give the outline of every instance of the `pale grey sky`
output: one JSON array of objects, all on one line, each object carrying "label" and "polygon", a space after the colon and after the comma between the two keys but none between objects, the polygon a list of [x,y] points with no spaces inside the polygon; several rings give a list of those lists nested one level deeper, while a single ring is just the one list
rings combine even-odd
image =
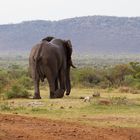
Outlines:
[{"label": "pale grey sky", "polygon": [[39,19],[44,20],[56,20],[74,17],[84,16],[93,15],[98,15],[119,16],[124,16],[133,17],[140,16],[140,0],[0,0],[0,24],[11,23],[15,23],[24,21],[29,20],[35,20]]}]

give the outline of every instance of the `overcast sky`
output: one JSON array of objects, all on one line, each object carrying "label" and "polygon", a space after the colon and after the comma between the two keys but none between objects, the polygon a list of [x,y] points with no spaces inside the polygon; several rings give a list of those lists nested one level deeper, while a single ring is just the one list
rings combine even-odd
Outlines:
[{"label": "overcast sky", "polygon": [[15,23],[30,20],[39,20],[37,19],[46,20],[56,20],[74,17],[84,16],[93,15],[98,15],[119,16],[124,16],[133,17],[140,16],[140,0],[0,0],[0,24]]}]

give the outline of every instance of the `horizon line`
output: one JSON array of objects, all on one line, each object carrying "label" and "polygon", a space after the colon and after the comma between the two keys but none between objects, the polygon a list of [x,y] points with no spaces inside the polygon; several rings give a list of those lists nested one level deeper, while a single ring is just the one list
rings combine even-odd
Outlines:
[{"label": "horizon line", "polygon": [[47,19],[49,20],[45,19],[39,19],[27,20],[23,20],[18,22],[14,22],[4,23],[0,24],[1,25],[9,25],[20,24],[25,22],[40,21],[46,21],[53,22],[57,22],[65,20],[68,20],[76,18],[91,17],[110,17],[114,18],[112,17],[117,18],[140,18],[140,16],[121,16],[107,15],[89,15],[85,16],[79,16],[64,18],[56,20],[51,20]]}]

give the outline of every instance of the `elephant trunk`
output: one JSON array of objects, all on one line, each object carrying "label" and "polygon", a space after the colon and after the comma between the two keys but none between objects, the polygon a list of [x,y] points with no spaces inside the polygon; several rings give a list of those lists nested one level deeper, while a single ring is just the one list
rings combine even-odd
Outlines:
[{"label": "elephant trunk", "polygon": [[71,87],[70,76],[70,66],[69,66],[66,71],[66,95],[69,95],[71,91]]},{"label": "elephant trunk", "polygon": [[66,60],[67,67],[66,72],[66,95],[69,95],[71,91],[71,87],[70,76],[70,67],[77,68],[73,65],[71,57],[72,53],[72,46],[70,40],[69,40],[65,42],[65,46]]},{"label": "elephant trunk", "polygon": [[73,63],[71,59],[70,61],[70,65],[72,68],[76,68],[76,67]]},{"label": "elephant trunk", "polygon": [[70,67],[76,68],[76,66],[74,66],[72,61],[71,58],[71,56],[69,62],[67,62],[67,66],[66,75],[66,95],[69,95],[71,91],[71,87],[70,74]]}]

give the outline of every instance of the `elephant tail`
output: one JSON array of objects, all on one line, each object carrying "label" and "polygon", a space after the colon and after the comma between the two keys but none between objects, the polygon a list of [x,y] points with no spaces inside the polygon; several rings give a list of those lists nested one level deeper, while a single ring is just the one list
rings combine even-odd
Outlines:
[{"label": "elephant tail", "polygon": [[38,75],[42,82],[43,82],[45,77],[41,68],[41,61],[42,57],[41,59],[41,53],[44,43],[42,42],[39,47],[36,58],[35,65],[36,74]]}]

